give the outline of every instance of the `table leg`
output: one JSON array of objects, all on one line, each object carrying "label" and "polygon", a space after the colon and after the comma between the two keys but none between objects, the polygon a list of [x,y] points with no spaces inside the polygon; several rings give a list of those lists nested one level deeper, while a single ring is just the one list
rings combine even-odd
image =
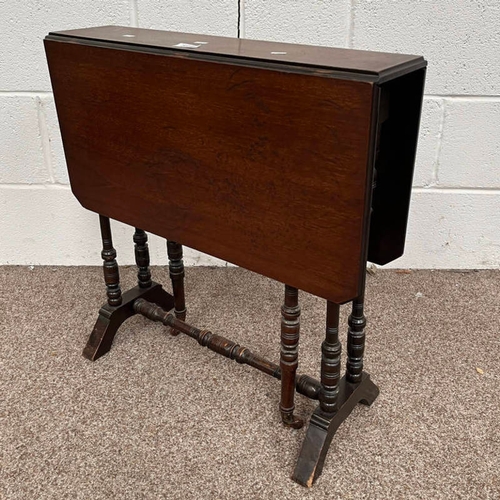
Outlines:
[{"label": "table leg", "polygon": [[164,291],[160,285],[151,281],[149,274],[149,256],[147,246],[147,236],[140,230],[136,230],[134,237],[136,244],[136,258],[139,268],[139,285],[127,291],[122,295],[119,280],[119,271],[116,259],[116,251],[113,247],[110,223],[109,217],[100,216],[100,222],[103,245],[102,256],[104,263],[103,267],[108,299],[106,304],[100,309],[98,319],[83,351],[83,356],[93,361],[107,353],[110,349],[117,330],[125,320],[135,314],[133,306],[136,299],[141,297],[155,303],[168,310],[173,307],[173,300],[171,295]]},{"label": "table leg", "polygon": [[365,346],[365,333],[366,319],[364,315],[364,295],[362,295],[352,302],[352,311],[348,320],[347,352],[346,377],[349,382],[353,383],[357,383],[361,381],[363,369],[363,358]]},{"label": "table leg", "polygon": [[135,232],[133,238],[135,245],[135,258],[138,269],[138,276],[137,274],[139,288],[148,288],[152,285],[150,269],[149,270],[150,259],[147,234],[142,230],[138,228],[135,228]]},{"label": "table leg", "polygon": [[[169,272],[172,283],[173,294],[174,298],[174,314],[176,318],[185,321],[186,317],[185,295],[184,284],[184,276],[185,276],[183,260],[183,252],[182,245],[173,241],[167,241],[167,250],[169,262]],[[180,333],[171,327],[170,332],[173,335],[177,335]]]},{"label": "table leg", "polygon": [[117,331],[124,321],[136,314],[134,307],[135,301],[140,298],[144,298],[152,303],[157,304],[166,310],[171,310],[173,307],[173,297],[164,290],[160,284],[153,282],[149,288],[141,288],[139,285],[123,293],[122,302],[119,306],[113,307],[106,304],[100,309],[98,319],[83,351],[83,356],[91,361],[95,361],[109,351]]},{"label": "table leg", "polygon": [[104,262],[103,267],[104,277],[107,290],[108,304],[111,306],[117,306],[122,303],[122,299],[119,278],[119,270],[116,258],[117,253],[113,246],[110,222],[110,218],[100,215],[100,224],[103,248],[101,255]]},{"label": "table leg", "polygon": [[341,344],[339,341],[339,314],[340,306],[329,301],[327,303],[326,336],[321,347],[322,351],[321,372],[320,408],[326,414],[331,415],[337,411],[339,388],[341,357]]},{"label": "table leg", "polygon": [[285,296],[284,303],[281,309],[282,316],[281,325],[281,347],[280,366],[282,375],[281,382],[281,396],[280,407],[282,422],[287,426],[294,428],[299,428],[303,426],[304,421],[294,415],[294,400],[296,381],[296,372],[298,364],[298,349],[300,325],[300,307],[298,304],[298,289],[285,284]]},{"label": "table leg", "polygon": [[[370,406],[379,394],[377,386],[370,380],[370,376],[366,372],[361,372],[358,383],[352,383],[349,379],[347,374],[339,382],[341,345],[338,340],[339,306],[328,302],[327,307],[327,315],[326,338],[322,345],[320,404],[312,416],[293,476],[295,481],[309,488],[321,474],[326,456],[335,432],[344,420],[349,416],[356,404],[362,403]],[[360,309],[356,309],[357,314]]]}]

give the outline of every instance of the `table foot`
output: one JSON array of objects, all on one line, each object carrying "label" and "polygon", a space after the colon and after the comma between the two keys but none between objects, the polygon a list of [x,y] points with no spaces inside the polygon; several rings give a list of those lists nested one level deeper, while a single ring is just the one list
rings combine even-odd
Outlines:
[{"label": "table foot", "polygon": [[357,403],[371,405],[378,395],[379,390],[367,373],[363,372],[361,381],[356,384],[347,382],[345,376],[341,380],[339,386],[338,411],[332,415],[326,414],[318,407],[311,417],[309,426],[294,473],[292,477],[297,483],[310,488],[316,479],[320,476],[329,447],[336,430],[352,411]]},{"label": "table foot", "polygon": [[295,429],[299,429],[303,427],[304,423],[305,423],[303,419],[299,417],[292,413],[291,414],[289,413],[281,412],[282,422],[286,427],[289,427]]},{"label": "table foot", "polygon": [[83,356],[91,361],[95,361],[109,351],[116,333],[121,324],[130,317],[136,314],[133,305],[138,298],[143,298],[158,305],[167,310],[173,309],[174,305],[173,297],[163,289],[160,284],[153,282],[149,288],[142,288],[137,286],[123,293],[121,305],[113,306],[106,304],[100,309],[98,318],[93,330],[83,351]]}]

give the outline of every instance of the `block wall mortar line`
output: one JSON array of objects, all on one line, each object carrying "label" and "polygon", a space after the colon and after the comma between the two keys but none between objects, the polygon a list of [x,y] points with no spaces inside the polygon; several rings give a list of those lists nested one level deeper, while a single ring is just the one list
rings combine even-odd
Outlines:
[{"label": "block wall mortar line", "polygon": [[47,123],[44,103],[43,102],[42,97],[38,96],[35,98],[37,109],[38,124],[39,132],[42,144],[42,149],[45,167],[48,173],[50,183],[55,183],[55,175],[53,167],[49,133]]},{"label": "block wall mortar line", "polygon": [[46,91],[28,90],[24,90],[4,91],[0,90],[0,96],[25,97],[35,97],[33,98],[44,96],[52,96],[52,91]]},{"label": "block wall mortar line", "polygon": [[55,182],[53,183],[40,184],[8,183],[4,184],[0,184],[0,189],[10,189],[21,190],[34,189],[38,190],[47,189],[57,189],[70,190],[70,184],[63,184]]},{"label": "block wall mortar line", "polygon": [[138,0],[129,0],[130,21],[130,26],[134,27],[138,27],[139,26],[138,19]]},{"label": "block wall mortar line", "polygon": [[347,47],[349,48],[353,48],[354,31],[354,27],[355,5],[356,0],[348,0],[349,5],[348,14],[348,19],[347,42]]},{"label": "block wall mortar line", "polygon": [[438,142],[436,150],[436,154],[433,166],[433,170],[431,176],[431,180],[430,187],[435,186],[439,184],[439,165],[442,147],[443,139],[443,134],[444,126],[446,111],[446,103],[441,99],[441,104],[442,108],[441,113],[438,134]]},{"label": "block wall mortar line", "polygon": [[484,188],[476,187],[478,188],[470,187],[465,188],[463,187],[427,187],[429,188],[421,187],[416,187],[412,189],[412,193],[424,193],[447,194],[451,194],[451,193],[468,195],[473,194],[500,195],[500,188]]},{"label": "block wall mortar line", "polygon": [[245,38],[245,0],[237,0],[238,2],[238,30],[237,30],[239,39],[240,38]]},{"label": "block wall mortar line", "polygon": [[460,101],[476,101],[491,102],[500,101],[500,95],[479,95],[457,94],[448,94],[450,95],[442,94],[424,94],[424,97],[429,98],[444,99]]}]

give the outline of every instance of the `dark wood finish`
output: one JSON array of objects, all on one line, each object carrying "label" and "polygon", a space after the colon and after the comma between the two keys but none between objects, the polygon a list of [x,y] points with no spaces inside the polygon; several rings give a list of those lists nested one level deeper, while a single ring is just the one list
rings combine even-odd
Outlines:
[{"label": "dark wood finish", "polygon": [[375,166],[377,172],[375,188],[373,194],[368,254],[368,261],[383,265],[403,256],[413,177],[425,77],[425,68],[381,85],[381,109],[379,115],[379,131]]},{"label": "dark wood finish", "polygon": [[326,456],[334,434],[343,421],[349,416],[355,406],[359,403],[371,405],[379,393],[377,386],[371,381],[368,374],[364,373],[361,380],[358,384],[351,384],[343,376],[339,384],[338,411],[332,415],[323,413],[319,406],[313,413],[292,479],[304,486],[311,487],[314,482],[321,474]]},{"label": "dark wood finish", "polygon": [[[296,481],[309,487],[320,474],[334,432],[358,402],[371,404],[379,391],[362,368],[365,341],[364,290],[367,259],[383,265],[403,254],[426,66],[422,57],[234,39],[121,27],[100,27],[51,34],[44,40],[72,190],[82,206],[101,214],[104,265],[109,304],[103,307],[84,354],[93,360],[109,350],[118,326],[136,312],[186,334],[212,350],[282,380],[280,411],[285,424],[298,428],[303,422],[293,415],[295,391],[320,401],[311,419],[294,475]],[[287,284],[283,309],[280,367],[225,338],[185,324],[184,272],[181,243]],[[300,309],[298,305],[298,289],[327,299],[326,337],[322,345],[321,383],[305,375],[297,376]],[[139,286],[121,296],[108,216],[134,226]],[[145,230],[166,238],[173,297],[151,282]],[[349,321],[346,375],[340,381],[339,303],[353,302]]]},{"label": "dark wood finish", "polygon": [[[87,44],[97,43],[101,45],[108,44],[113,47],[120,46],[129,50],[154,51],[176,55],[181,57],[209,59],[214,56],[222,60],[227,59],[233,64],[257,63],[274,64],[280,68],[289,66],[296,71],[304,71],[308,68],[313,68],[326,76],[337,76],[381,82],[424,66],[426,63],[421,56],[316,46],[223,37],[116,26],[98,27],[51,33],[49,38],[75,41]],[[192,46],[183,48],[182,44],[187,44]]]},{"label": "dark wood finish", "polygon": [[378,395],[379,391],[377,387],[370,379],[369,375],[358,370],[362,370],[362,353],[359,349],[362,338],[364,350],[364,330],[365,322],[363,312],[363,298],[358,298],[353,304],[353,312],[349,318],[348,349],[348,370],[345,377],[340,380],[341,346],[339,339],[339,305],[327,302],[326,338],[322,345],[321,386],[319,397],[320,404],[311,417],[308,429],[296,467],[293,478],[296,482],[310,488],[322,471],[324,462],[332,439],[337,429],[350,413],[357,403],[371,405]]},{"label": "dark wood finish", "polygon": [[92,361],[96,360],[105,354],[110,350],[113,340],[118,329],[125,320],[136,314],[133,306],[135,301],[139,298],[144,298],[162,306],[166,309],[171,309],[173,306],[173,297],[162,289],[161,285],[153,282],[150,287],[144,288],[137,286],[125,292],[122,297],[121,305],[117,306],[111,306],[107,304],[100,309],[97,321],[85,347],[83,353],[84,357]]},{"label": "dark wood finish", "polygon": [[365,335],[366,319],[364,313],[364,294],[352,302],[352,311],[348,319],[347,352],[346,375],[347,380],[352,383],[357,383],[361,381],[363,366],[363,358],[365,346]]},{"label": "dark wood finish", "polygon": [[118,306],[122,303],[122,299],[119,278],[119,270],[116,258],[117,254],[112,242],[112,236],[109,218],[104,216],[100,215],[100,224],[103,248],[101,254],[103,261],[103,271],[107,290],[108,304],[111,306]]},{"label": "dark wood finish", "polygon": [[[368,228],[365,217],[371,194],[370,145],[376,130],[372,125],[372,106],[376,106],[373,84],[257,68],[241,67],[163,55],[116,50],[48,40],[46,46],[72,189],[84,207],[221,258],[340,304],[359,295],[359,278],[364,269],[364,251]],[[309,263],[304,273],[304,259]]]},{"label": "dark wood finish", "polygon": [[150,261],[149,251],[147,241],[148,241],[147,234],[142,230],[136,227],[133,239],[135,244],[135,257],[138,268],[138,285],[142,288],[146,288],[150,287],[152,283],[151,279],[151,275],[149,267]]},{"label": "dark wood finish", "polygon": [[296,373],[298,365],[298,349],[300,329],[300,307],[298,303],[298,289],[285,284],[285,294],[284,303],[281,309],[281,339],[280,366],[282,375],[281,382],[281,391],[280,410],[283,424],[289,427],[295,428],[299,428],[303,426],[304,421],[294,415],[294,411],[295,407],[294,400],[296,381]]},{"label": "dark wood finish", "polygon": [[[266,374],[270,375],[279,380],[282,379],[282,372],[279,366],[260,356],[252,352],[247,348],[240,345],[222,336],[213,333],[207,330],[202,330],[188,324],[183,321],[178,319],[173,315],[155,304],[141,298],[134,302],[133,306],[135,312],[144,316],[153,321],[160,322],[169,327],[187,335],[196,340],[200,345],[239,363],[251,366]],[[300,375],[296,377],[294,389],[300,393],[312,399],[318,399],[320,391],[320,383],[316,380],[306,375]]]},{"label": "dark wood finish", "polygon": [[331,302],[327,302],[326,333],[326,337],[322,344],[321,380],[320,407],[323,412],[329,414],[334,413],[337,409],[339,386],[341,358],[341,344],[339,341],[339,305],[335,304]]},{"label": "dark wood finish", "polygon": [[[172,285],[174,300],[174,313],[176,318],[184,321],[186,318],[185,291],[184,286],[184,276],[185,276],[183,260],[183,250],[181,244],[169,240],[167,243],[167,251],[169,262],[169,273]],[[171,329],[170,333],[175,336],[179,333],[175,329]]]}]

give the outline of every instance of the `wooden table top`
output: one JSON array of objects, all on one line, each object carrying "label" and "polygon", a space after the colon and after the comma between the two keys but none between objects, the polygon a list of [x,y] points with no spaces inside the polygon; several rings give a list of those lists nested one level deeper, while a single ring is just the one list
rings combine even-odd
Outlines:
[{"label": "wooden table top", "polygon": [[354,74],[356,78],[380,82],[427,65],[422,56],[305,45],[234,38],[116,26],[103,26],[99,27],[71,30],[50,33],[49,37],[55,36],[114,43],[137,48],[156,48],[187,53],[199,53],[207,55],[273,62],[304,67],[324,68],[338,72]]},{"label": "wooden table top", "polygon": [[[383,86],[400,80],[395,76],[426,65],[421,57],[254,41],[119,27],[99,27],[51,34],[44,40],[72,190],[83,207],[220,258],[339,304],[354,299],[361,292],[366,264],[373,174],[380,102],[380,78],[395,78]],[[415,143],[414,136],[397,140],[412,147]],[[407,111],[392,92],[396,108]],[[405,82],[396,93],[404,97]],[[411,183],[412,158],[408,163]],[[194,48],[178,47],[190,43]]]}]

